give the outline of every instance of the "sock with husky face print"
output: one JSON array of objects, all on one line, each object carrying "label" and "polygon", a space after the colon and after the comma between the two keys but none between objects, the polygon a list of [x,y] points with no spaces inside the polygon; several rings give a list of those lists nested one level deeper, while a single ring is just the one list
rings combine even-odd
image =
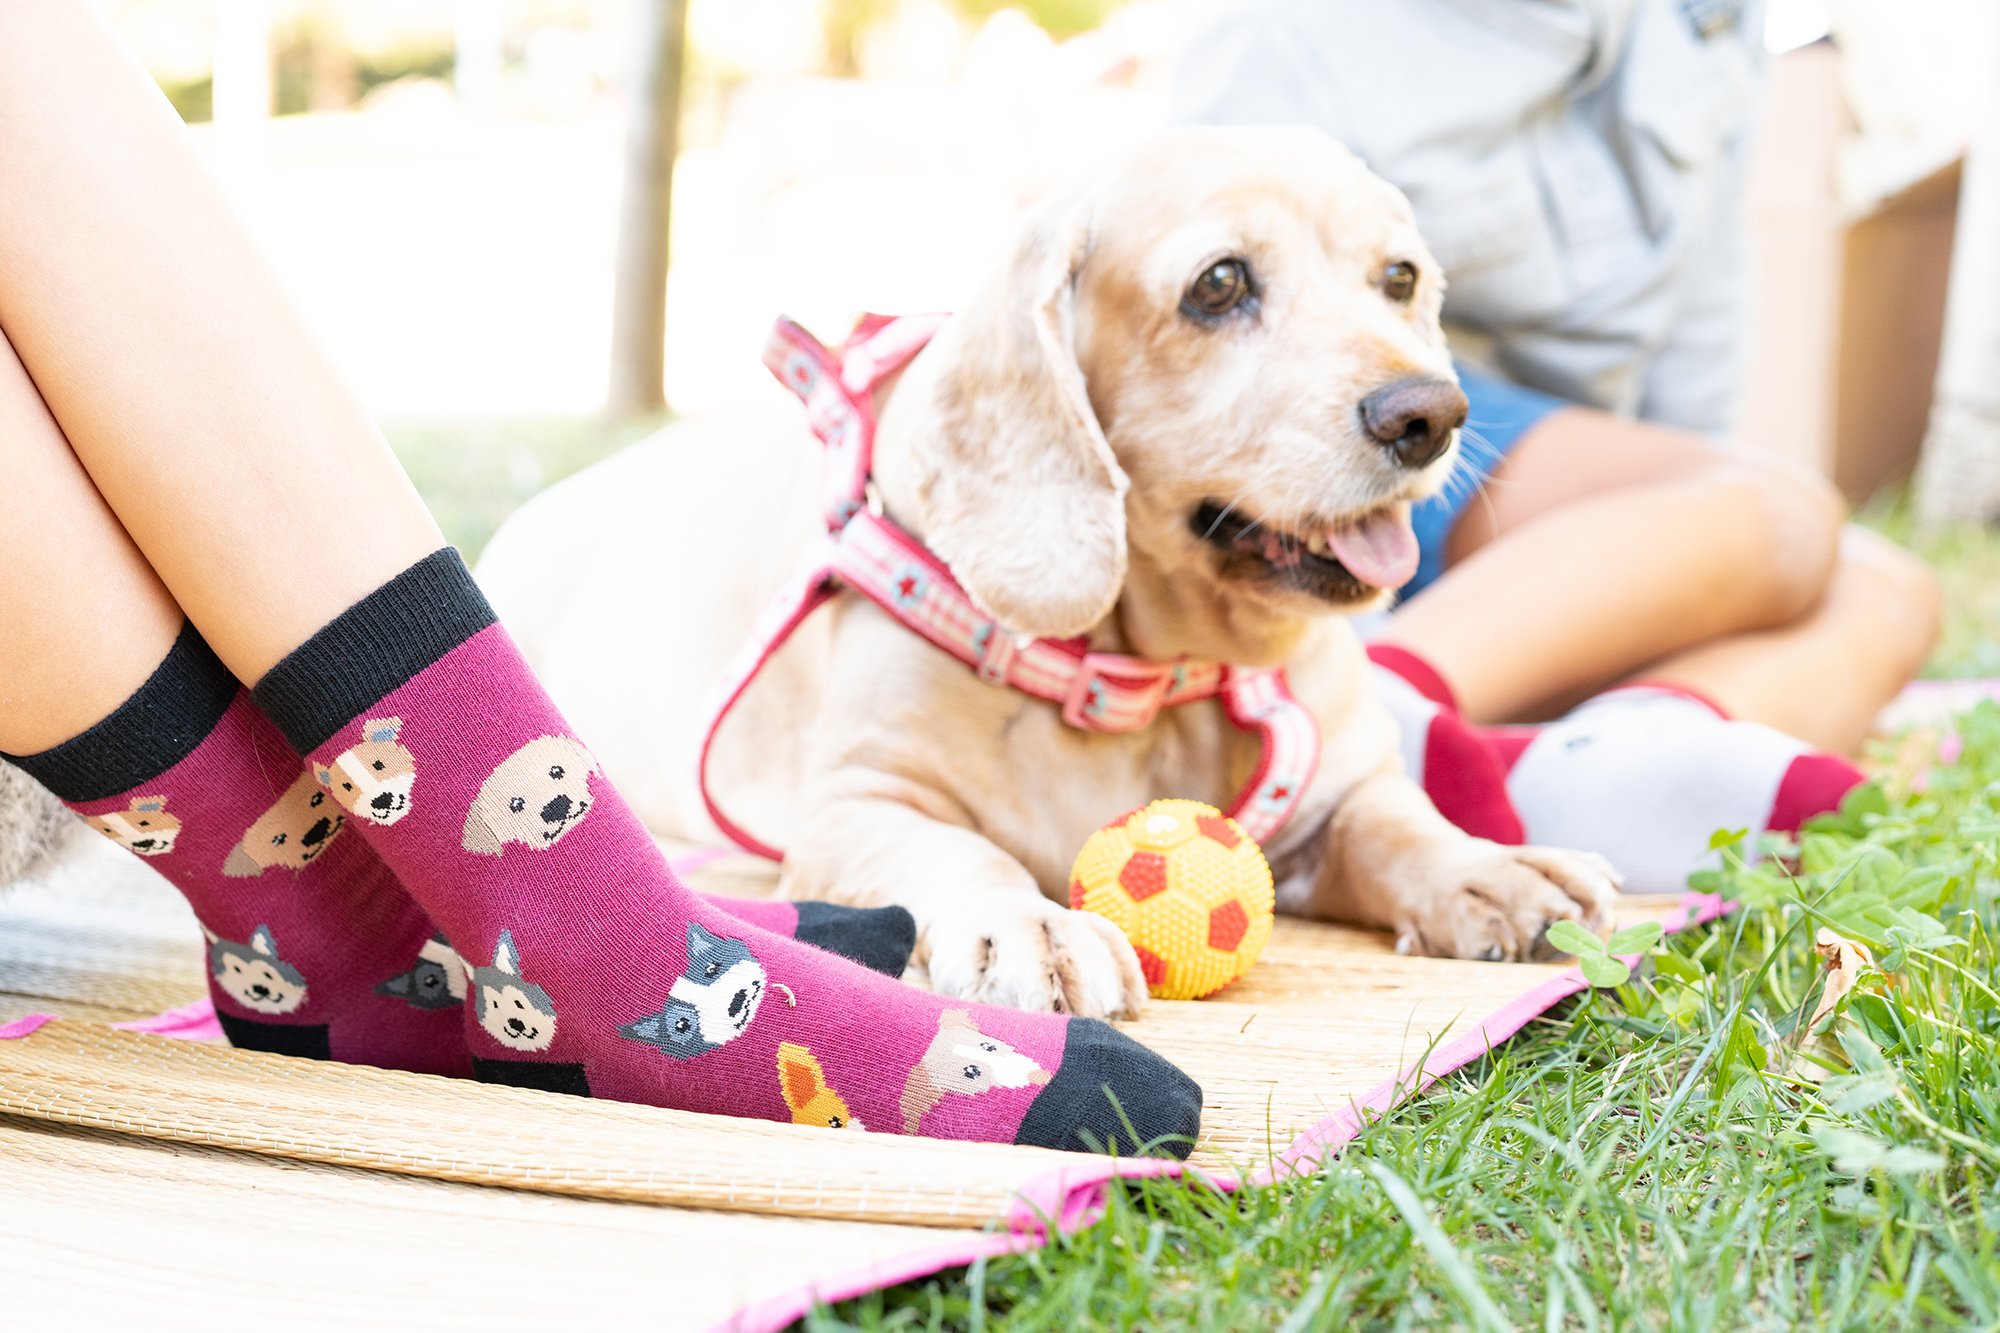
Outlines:
[{"label": "sock with husky face print", "polygon": [[1103,1023],[972,1005],[940,998],[730,917],[681,886],[653,841],[550,701],[452,550],[423,559],[334,620],[270,671],[253,690],[258,703],[317,768],[331,766],[373,719],[394,718],[414,764],[406,811],[392,824],[351,821],[450,938],[468,963],[467,1034],[479,1076],[492,1081],[730,1115],[953,1138],[1129,1152],[1151,1141],[1184,1156],[1199,1126],[1200,1088],[1173,1066]]},{"label": "sock with husky face print", "polygon": [[348,835],[350,820],[192,628],[186,625],[167,657],[133,696],[103,720],[71,740],[37,755],[8,757],[62,799],[93,828],[144,859],[188,899],[208,938],[205,969],[219,1022],[237,1047],[451,1075],[471,1073],[457,1011],[466,992],[464,974],[426,916],[363,842]]}]

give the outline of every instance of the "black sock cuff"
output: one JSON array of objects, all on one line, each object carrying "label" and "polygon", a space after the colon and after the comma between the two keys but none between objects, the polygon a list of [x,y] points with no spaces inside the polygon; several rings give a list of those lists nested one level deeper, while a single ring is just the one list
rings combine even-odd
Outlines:
[{"label": "black sock cuff", "polygon": [[67,803],[89,802],[123,794],[162,775],[190,755],[217,726],[241,687],[190,623],[185,624],[165,659],[131,697],[86,731],[48,750],[29,756],[2,755]]},{"label": "black sock cuff", "polygon": [[497,620],[455,547],[445,547],[412,565],[334,619],[274,666],[251,690],[256,703],[302,755],[311,753],[392,691]]}]

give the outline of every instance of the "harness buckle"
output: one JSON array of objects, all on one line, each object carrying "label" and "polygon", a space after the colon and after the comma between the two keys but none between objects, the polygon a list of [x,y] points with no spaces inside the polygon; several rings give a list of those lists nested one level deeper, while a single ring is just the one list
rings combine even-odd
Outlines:
[{"label": "harness buckle", "polygon": [[1063,704],[1064,722],[1079,729],[1111,733],[1140,730],[1152,722],[1161,708],[1174,676],[1171,667],[1118,653],[1087,651],[1078,661]]}]

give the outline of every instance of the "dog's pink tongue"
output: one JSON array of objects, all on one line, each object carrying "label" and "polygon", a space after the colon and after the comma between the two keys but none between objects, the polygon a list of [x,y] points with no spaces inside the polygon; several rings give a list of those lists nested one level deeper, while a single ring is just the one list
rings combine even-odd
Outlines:
[{"label": "dog's pink tongue", "polygon": [[1397,507],[1370,514],[1354,524],[1327,531],[1326,538],[1333,554],[1358,581],[1379,588],[1397,588],[1408,582],[1416,573],[1421,556],[1407,508]]}]

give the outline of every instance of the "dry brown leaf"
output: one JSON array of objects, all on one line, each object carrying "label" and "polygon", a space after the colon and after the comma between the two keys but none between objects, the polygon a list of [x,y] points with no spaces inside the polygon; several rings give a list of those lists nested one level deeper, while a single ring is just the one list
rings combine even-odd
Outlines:
[{"label": "dry brown leaf", "polygon": [[1826,972],[1822,995],[1802,1033],[1808,1036],[1855,987],[1864,971],[1876,969],[1877,965],[1867,946],[1849,939],[1826,927],[1820,927],[1816,933],[1814,947],[1825,962]]}]

